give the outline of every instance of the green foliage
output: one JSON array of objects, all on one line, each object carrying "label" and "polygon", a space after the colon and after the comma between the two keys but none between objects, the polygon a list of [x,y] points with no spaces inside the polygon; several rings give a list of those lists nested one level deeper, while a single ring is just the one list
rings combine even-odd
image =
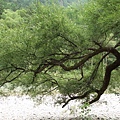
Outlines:
[{"label": "green foliage", "polygon": [[1,20],[0,20],[2,25],[5,23],[7,27],[12,28],[16,28],[14,27],[19,26],[23,19],[22,18],[18,13],[19,12],[15,12],[11,10],[7,9],[8,10],[5,10],[1,16]]},{"label": "green foliage", "polygon": [[[88,25],[87,31],[85,31],[90,33],[90,37],[91,37],[91,35],[93,40],[97,38],[100,38],[96,40],[101,40],[99,39],[103,38],[105,32],[107,37],[108,35],[109,37],[110,33],[112,33],[116,36],[115,37],[119,36],[119,34],[117,32],[120,27],[119,21],[120,21],[119,17],[120,13],[120,9],[119,0],[110,0],[106,1],[106,0],[101,1],[103,0],[98,0],[96,1],[92,0],[89,5],[85,6],[85,9],[82,10],[85,10],[85,16],[83,20],[84,20],[86,25]],[[87,17],[88,19],[85,18]]]},{"label": "green foliage", "polygon": [[[114,55],[110,54],[102,60],[102,58],[106,53],[110,53],[110,50],[101,52],[94,55],[93,53],[103,48],[111,46],[110,42],[114,43],[113,48],[119,41],[119,33],[120,21],[119,17],[120,13],[120,6],[117,0],[113,1],[109,0],[107,2],[100,0],[95,1],[93,0],[85,4],[72,5],[67,7],[51,3],[52,4],[44,4],[37,2],[28,8],[15,11],[8,9],[3,12],[1,16],[0,23],[0,76],[0,85],[4,85],[5,83],[9,82],[14,86],[22,86],[26,87],[25,92],[29,92],[33,96],[48,93],[54,90],[58,90],[64,96],[70,97],[76,95],[83,95],[87,90],[87,95],[84,97],[88,96],[96,90],[100,90],[103,84],[105,69],[106,66],[112,63],[116,59]],[[119,68],[112,77],[114,82],[117,79],[113,76],[116,75],[119,77]],[[98,45],[94,43],[97,41]],[[117,49],[119,53],[119,48],[117,48]],[[77,63],[82,63],[80,65]]]},{"label": "green foliage", "polygon": [[[4,10],[4,9],[7,9],[9,5],[7,4],[8,0],[0,0],[0,16],[1,16]],[[1,17],[0,18],[1,18]]]}]

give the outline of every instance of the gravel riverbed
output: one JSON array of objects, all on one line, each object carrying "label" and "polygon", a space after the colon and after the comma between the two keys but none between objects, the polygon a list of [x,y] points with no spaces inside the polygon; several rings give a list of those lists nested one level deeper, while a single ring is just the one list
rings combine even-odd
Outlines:
[{"label": "gravel riverbed", "polygon": [[[55,107],[53,97],[49,96],[44,98],[44,100],[41,104],[37,105],[29,96],[24,96],[20,97],[16,96],[10,96],[8,97],[0,97],[0,120],[86,120],[86,118],[82,118],[83,113],[81,113],[80,104],[80,102],[74,101],[70,102],[65,108],[63,108],[59,105],[56,105]],[[88,108],[89,112],[87,117],[91,120],[120,120],[120,95],[110,94],[105,94],[103,95],[102,95],[99,101],[93,104]]]}]

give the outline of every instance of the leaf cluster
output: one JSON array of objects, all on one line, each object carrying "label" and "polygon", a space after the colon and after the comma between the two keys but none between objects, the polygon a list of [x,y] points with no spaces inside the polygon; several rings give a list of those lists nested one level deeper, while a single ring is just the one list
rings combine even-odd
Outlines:
[{"label": "leaf cluster", "polygon": [[[2,15],[0,21],[0,60],[0,85],[2,86],[7,83],[11,83],[15,86],[25,86],[27,92],[34,96],[40,94],[44,94],[49,93],[56,90],[60,92],[65,97],[65,101],[64,107],[70,100],[88,98],[91,94],[96,93],[92,100],[88,99],[90,104],[98,100],[108,87],[110,80],[112,71],[116,69],[120,66],[120,53],[119,49],[120,43],[119,31],[120,23],[119,14],[120,6],[117,0],[114,1],[110,0],[106,1],[99,0],[95,1],[93,0],[85,4],[73,5],[66,7],[52,3],[53,4],[43,4],[39,2],[28,8],[15,11],[9,10],[5,10]],[[111,77],[115,78],[114,75]]]}]

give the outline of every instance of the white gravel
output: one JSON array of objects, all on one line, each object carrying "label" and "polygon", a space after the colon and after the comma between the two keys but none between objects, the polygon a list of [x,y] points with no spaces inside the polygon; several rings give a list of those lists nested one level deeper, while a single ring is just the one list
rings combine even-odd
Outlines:
[{"label": "white gravel", "polygon": [[[0,97],[0,120],[85,120],[85,117],[84,119],[80,118],[83,114],[82,112],[81,114],[80,103],[81,102],[77,102],[73,101],[69,103],[70,104],[63,108],[60,106],[54,106],[54,101],[51,96],[45,97],[43,103],[39,105],[35,105],[37,104],[28,96],[16,97],[18,96],[10,96],[8,97]],[[104,94],[99,101],[91,105],[88,109],[89,110],[90,110],[88,117],[92,119],[90,120],[103,120],[104,117],[104,120],[120,120],[120,95],[108,94]]]}]

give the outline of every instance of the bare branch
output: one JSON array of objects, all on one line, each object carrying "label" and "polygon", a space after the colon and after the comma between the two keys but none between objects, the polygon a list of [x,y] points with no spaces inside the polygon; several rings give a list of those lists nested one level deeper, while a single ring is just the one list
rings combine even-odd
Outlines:
[{"label": "bare branch", "polygon": [[108,55],[110,54],[108,53],[104,55],[97,64],[94,70],[93,69],[93,73],[92,73],[88,82],[88,86],[89,85],[92,83],[90,82],[94,80],[96,75],[101,62],[102,62],[104,58]]},{"label": "bare branch", "polygon": [[35,71],[34,70],[35,74],[37,74],[46,69],[49,65],[50,64],[40,64],[36,70]]},{"label": "bare branch", "polygon": [[87,97],[87,95],[91,92],[89,91],[85,92],[83,95],[79,96],[74,96],[69,98],[71,99],[68,99],[62,107],[62,108],[66,106],[71,100],[79,99],[83,99],[83,98]]},{"label": "bare branch", "polygon": [[16,71],[17,70],[11,70],[8,74],[4,79],[6,80],[12,73]]},{"label": "bare branch", "polygon": [[119,66],[120,66],[120,58],[118,59],[114,62],[106,67],[106,69],[104,79],[103,84],[100,90],[97,92],[98,94],[96,98],[89,102],[91,104],[97,101],[97,99],[98,101],[100,97],[108,87],[110,81],[111,73],[111,72]]},{"label": "bare branch", "polygon": [[59,36],[67,41],[75,47],[77,47],[77,45],[73,42],[71,41],[67,38],[61,34]]},{"label": "bare branch", "polygon": [[66,71],[68,71],[73,70],[78,68],[91,58],[103,52],[106,52],[111,53],[117,58],[119,58],[120,57],[120,53],[114,48],[110,47],[103,47],[105,48],[101,48],[95,51],[94,52],[87,55],[81,60],[77,63],[72,66],[68,67],[66,66],[62,63],[59,65]]},{"label": "bare branch", "polygon": [[25,71],[25,69],[20,67],[15,66],[17,65],[11,64],[11,66],[17,70],[21,70]]},{"label": "bare branch", "polygon": [[1,69],[0,70],[1,71],[7,70],[13,68],[11,67],[6,67]]},{"label": "bare branch", "polygon": [[120,45],[120,40],[115,46],[115,48],[119,47]]},{"label": "bare branch", "polygon": [[98,42],[94,40],[93,43],[96,43],[94,44],[100,47],[98,48],[102,48],[102,47],[101,43]]},{"label": "bare branch", "polygon": [[21,72],[16,76],[13,78],[9,80],[4,81],[0,86],[1,88],[4,84],[9,83],[13,81],[19,77],[23,72],[24,74],[24,71]]}]

